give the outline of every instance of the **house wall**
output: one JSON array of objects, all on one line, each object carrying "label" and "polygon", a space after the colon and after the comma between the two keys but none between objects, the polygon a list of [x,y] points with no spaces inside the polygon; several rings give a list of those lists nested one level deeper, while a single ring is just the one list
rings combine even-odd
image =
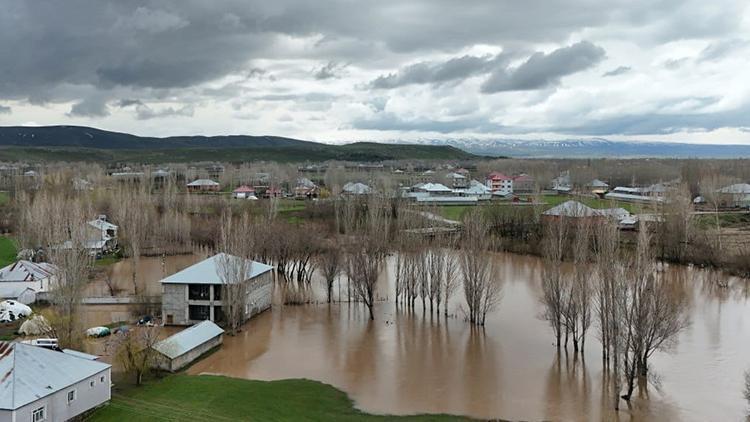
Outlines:
[{"label": "house wall", "polygon": [[[171,325],[191,325],[201,321],[189,319],[189,305],[204,305],[210,307],[210,320],[215,321],[215,307],[222,306],[223,302],[219,300],[213,300],[214,294],[212,286],[210,300],[188,300],[188,284],[163,284],[162,299],[162,319],[167,325],[168,316],[172,315]],[[273,271],[269,271],[264,274],[251,280],[246,281],[248,284],[245,311],[245,318],[247,319],[271,307],[273,291]]]},{"label": "house wall", "polygon": [[157,366],[161,369],[173,372],[178,371],[195,361],[209,351],[221,345],[223,341],[223,335],[219,335],[212,338],[193,349],[182,355],[170,360],[170,359],[164,356],[157,361]]},{"label": "house wall", "polygon": [[[45,421],[65,421],[108,402],[111,397],[111,372],[108,368],[93,376],[82,380],[75,384],[35,401],[12,412],[0,413],[0,421],[31,421],[33,411],[46,405]],[[69,404],[67,400],[67,393],[74,389],[76,390],[76,399]],[[90,387],[90,381],[94,381],[94,386]],[[101,382],[100,378],[104,376],[104,382]]]}]

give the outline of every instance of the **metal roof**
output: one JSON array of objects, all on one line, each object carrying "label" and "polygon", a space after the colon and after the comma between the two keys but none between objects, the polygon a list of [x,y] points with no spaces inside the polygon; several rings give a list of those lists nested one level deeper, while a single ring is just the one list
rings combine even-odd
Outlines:
[{"label": "metal roof", "polygon": [[562,203],[544,212],[543,215],[554,216],[577,217],[587,217],[600,215],[596,210],[579,202],[570,200]]},{"label": "metal roof", "polygon": [[110,368],[110,365],[101,362],[85,359],[68,354],[39,347],[20,343],[0,342],[0,409],[14,410],[54,393]]},{"label": "metal roof", "polygon": [[[220,260],[227,254],[219,253],[161,280],[161,283],[180,284],[224,284],[220,276]],[[249,264],[247,279],[251,279],[272,270],[272,266],[251,260],[247,260]]]},{"label": "metal roof", "polygon": [[25,260],[20,260],[1,269],[0,270],[0,282],[27,282],[44,280],[52,276],[56,269],[54,265],[47,263],[35,263]]},{"label": "metal roof", "polygon": [[363,183],[359,182],[354,183],[350,182],[345,184],[341,189],[346,193],[360,195],[364,195],[372,193],[372,189],[367,185]]},{"label": "metal roof", "polygon": [[727,186],[719,190],[720,193],[739,194],[750,194],[750,184],[744,183],[736,184]]},{"label": "metal roof", "polygon": [[189,186],[194,187],[197,186],[217,186],[220,184],[210,179],[198,179],[196,180],[191,182],[186,185]]},{"label": "metal roof", "polygon": [[224,330],[214,323],[208,320],[206,320],[190,327],[161,341],[154,345],[154,349],[171,359],[176,358],[188,352],[219,335],[223,334]]}]

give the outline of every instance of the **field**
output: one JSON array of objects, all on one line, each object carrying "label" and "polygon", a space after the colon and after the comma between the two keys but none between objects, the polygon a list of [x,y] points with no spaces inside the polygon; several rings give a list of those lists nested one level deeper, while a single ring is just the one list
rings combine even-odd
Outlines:
[{"label": "field", "polygon": [[140,387],[130,387],[127,391],[120,393],[115,392],[110,404],[98,410],[85,420],[92,421],[163,421],[196,420],[231,421],[242,420],[318,420],[322,421],[351,420],[403,420],[408,421],[459,420],[455,417],[433,415],[400,417],[370,415],[355,409],[352,402],[345,393],[325,384],[307,380],[256,381],[204,375],[198,376],[175,375]]},{"label": "field", "polygon": [[14,262],[16,258],[17,252],[16,246],[13,240],[7,237],[0,236],[0,268],[4,267]]},{"label": "field", "polygon": [[0,206],[6,205],[9,201],[9,197],[7,193],[8,192],[0,192]]}]

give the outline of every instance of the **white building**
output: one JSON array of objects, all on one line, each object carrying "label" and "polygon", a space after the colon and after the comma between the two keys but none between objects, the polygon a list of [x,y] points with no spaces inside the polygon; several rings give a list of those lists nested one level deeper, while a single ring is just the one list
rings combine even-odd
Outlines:
[{"label": "white building", "polygon": [[0,270],[0,299],[7,299],[16,300],[25,304],[33,303],[36,299],[36,294],[49,291],[50,285],[54,279],[55,266],[48,263],[36,263],[24,260],[20,260],[1,269]]},{"label": "white building", "polygon": [[224,330],[214,323],[210,321],[203,321],[173,335],[159,342],[153,348],[160,354],[156,360],[156,366],[161,369],[172,372],[177,371],[190,364],[203,355],[222,344]]},{"label": "white building", "polygon": [[27,421],[31,422],[66,421],[104,404],[111,399],[111,365],[70,354],[30,345],[20,343],[0,342],[0,373],[4,375],[0,380],[0,421]]},{"label": "white building", "polygon": [[373,191],[371,187],[363,183],[359,182],[347,182],[342,188],[342,194],[347,195],[370,195]]}]

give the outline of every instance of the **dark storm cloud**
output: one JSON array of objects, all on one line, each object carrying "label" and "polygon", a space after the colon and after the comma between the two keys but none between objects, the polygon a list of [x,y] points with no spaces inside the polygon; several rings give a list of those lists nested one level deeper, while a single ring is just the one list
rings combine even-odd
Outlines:
[{"label": "dark storm cloud", "polygon": [[395,73],[380,76],[370,83],[370,87],[377,89],[390,89],[413,84],[438,84],[458,80],[462,80],[476,75],[489,73],[493,66],[505,66],[510,58],[509,54],[501,54],[493,57],[489,55],[480,57],[467,55],[442,62],[421,62],[410,65]]},{"label": "dark storm cloud", "polygon": [[68,114],[72,117],[102,117],[107,116],[110,114],[105,98],[95,97],[97,98],[88,98],[73,104]]},{"label": "dark storm cloud", "polygon": [[594,66],[604,59],[606,53],[604,49],[586,41],[582,41],[570,46],[557,49],[548,54],[538,52],[533,55],[521,65],[513,69],[505,68],[496,69],[482,85],[482,93],[493,93],[505,91],[535,90],[557,85],[562,77],[582,71]]},{"label": "dark storm cloud", "polygon": [[334,61],[330,61],[325,65],[318,69],[314,73],[314,78],[317,80],[324,80],[328,79],[337,78],[340,76],[340,73],[346,66],[338,63]]},{"label": "dark storm cloud", "polygon": [[0,103],[0,114],[10,114],[12,111],[11,107],[2,105]]},{"label": "dark storm cloud", "polygon": [[146,120],[174,116],[178,116],[189,117],[194,115],[194,107],[190,104],[177,108],[170,107],[155,109],[145,104],[138,104],[135,109],[136,111],[136,118],[139,120]]},{"label": "dark storm cloud", "polygon": [[622,75],[628,73],[632,71],[632,68],[628,66],[620,66],[616,68],[606,72],[601,75],[604,77],[610,77]]}]

